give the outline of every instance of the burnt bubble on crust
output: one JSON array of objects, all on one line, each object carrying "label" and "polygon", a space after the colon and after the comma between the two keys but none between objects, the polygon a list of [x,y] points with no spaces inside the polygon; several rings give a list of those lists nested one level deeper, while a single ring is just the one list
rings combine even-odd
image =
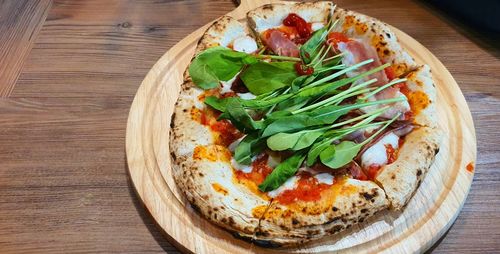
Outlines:
[{"label": "burnt bubble on crust", "polygon": [[265,240],[255,239],[251,237],[242,235],[237,232],[233,231],[232,230],[232,235],[236,238],[256,245],[260,247],[269,248],[278,248],[282,247],[282,245],[278,243],[269,240]]}]

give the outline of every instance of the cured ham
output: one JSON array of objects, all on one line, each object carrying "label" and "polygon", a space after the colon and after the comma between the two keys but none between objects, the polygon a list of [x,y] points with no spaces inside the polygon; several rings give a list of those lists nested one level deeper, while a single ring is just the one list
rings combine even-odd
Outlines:
[{"label": "cured ham", "polygon": [[[350,66],[369,59],[373,59],[374,61],[346,74],[349,77],[353,77],[360,74],[377,67],[381,66],[382,64],[374,48],[361,41],[355,40],[350,40],[346,42],[340,42],[337,44],[338,50],[344,54],[342,61],[345,66]],[[404,113],[410,111],[410,104],[406,101],[401,101],[403,102],[392,103],[390,108],[381,115],[381,117],[388,118],[392,118],[398,114],[402,114],[401,119],[404,119]],[[396,86],[391,86],[381,91],[374,96],[369,98],[369,101],[389,99],[404,96]],[[388,72],[384,71],[379,71],[357,81],[359,83],[375,78],[377,81],[371,86],[381,86],[388,83],[390,81],[387,75]],[[387,105],[379,105],[362,108],[361,110],[368,113]]]},{"label": "cured ham", "polygon": [[271,29],[265,32],[264,41],[267,47],[271,49],[275,54],[282,56],[299,57],[299,49],[297,45],[292,41],[282,32],[276,29]]}]

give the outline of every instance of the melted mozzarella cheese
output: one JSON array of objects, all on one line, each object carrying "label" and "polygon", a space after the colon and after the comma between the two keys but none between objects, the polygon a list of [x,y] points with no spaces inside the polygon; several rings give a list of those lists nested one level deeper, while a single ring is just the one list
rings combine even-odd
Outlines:
[{"label": "melted mozzarella cheese", "polygon": [[320,22],[315,22],[311,24],[311,29],[314,31],[316,31],[324,27],[324,24]]},{"label": "melted mozzarella cheese", "polygon": [[333,175],[332,175],[328,173],[321,173],[314,176],[321,185],[321,183],[331,185],[334,183],[334,179]]},{"label": "melted mozzarella cheese", "polygon": [[227,81],[220,81],[221,85],[221,94],[229,92],[233,91],[231,89],[233,83],[236,79],[239,74],[238,72],[232,79],[231,79]]},{"label": "melted mozzarella cheese", "polygon": [[269,154],[268,161],[267,160],[267,165],[272,168],[274,168],[280,164],[281,162],[281,161],[280,157],[272,156],[274,155]]},{"label": "melted mozzarella cheese", "polygon": [[273,198],[277,197],[278,196],[285,191],[294,189],[297,185],[298,181],[298,177],[296,176],[294,176],[290,178],[283,184],[278,188],[272,191],[268,192],[268,195]]},{"label": "melted mozzarella cheese", "polygon": [[[252,168],[253,168],[251,164],[249,165],[245,165],[238,163],[233,157],[231,160],[231,164],[235,170],[238,170],[243,172],[244,173],[248,173],[252,172]],[[252,162],[256,160],[256,156],[255,155],[252,159]]]},{"label": "melted mozzarella cheese", "polygon": [[245,100],[248,100],[256,98],[257,97],[253,94],[249,92],[247,93],[237,93],[237,95],[241,98]]},{"label": "melted mozzarella cheese", "polygon": [[399,137],[391,132],[385,136],[380,140],[369,148],[362,154],[361,159],[362,165],[364,168],[368,167],[372,165],[377,165],[382,166],[387,164],[388,159],[385,145],[390,144],[394,149],[398,149],[398,145]]},{"label": "melted mozzarella cheese", "polygon": [[231,152],[234,152],[237,146],[238,146],[241,141],[246,135],[236,140],[229,145],[228,148]]},{"label": "melted mozzarella cheese", "polygon": [[256,43],[254,39],[251,37],[247,35],[236,38],[233,42],[233,49],[236,51],[248,53],[252,53],[256,51],[258,48]]}]

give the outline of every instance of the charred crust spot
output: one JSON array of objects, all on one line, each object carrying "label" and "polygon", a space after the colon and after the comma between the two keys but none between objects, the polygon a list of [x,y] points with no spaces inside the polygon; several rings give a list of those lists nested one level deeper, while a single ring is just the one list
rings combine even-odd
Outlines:
[{"label": "charred crust spot", "polygon": [[218,207],[214,207],[213,209],[214,211],[218,211]]},{"label": "charred crust spot", "polygon": [[176,161],[177,159],[177,158],[174,152],[171,152],[170,154],[173,160]]},{"label": "charred crust spot", "polygon": [[307,230],[307,232],[306,232],[308,236],[312,236],[316,235],[320,233],[319,230]]},{"label": "charred crust spot", "polygon": [[191,206],[193,209],[194,210],[199,213],[201,213],[201,211],[200,207],[195,204],[192,204],[191,202]]},{"label": "charred crust spot", "polygon": [[328,221],[327,223],[329,223],[334,222],[341,219],[341,217],[339,216],[337,217],[335,217]]},{"label": "charred crust spot", "polygon": [[204,174],[200,172],[199,171],[199,176],[202,177],[204,176]]},{"label": "charred crust spot", "polygon": [[375,199],[373,199],[369,200],[373,203],[375,202]]},{"label": "charred crust spot", "polygon": [[357,221],[360,223],[362,223],[364,220],[364,218],[361,218]]},{"label": "charred crust spot", "polygon": [[332,211],[337,212],[338,210],[338,208],[336,207],[332,207]]},{"label": "charred crust spot", "polygon": [[214,212],[214,219],[217,220],[217,216],[218,217],[216,212],[215,214]]},{"label": "charred crust spot", "polygon": [[267,237],[271,234],[269,232],[265,232],[264,230],[264,232],[259,230],[260,231],[258,231],[254,234],[257,236],[262,236]]},{"label": "charred crust spot", "polygon": [[267,4],[263,6],[262,7],[263,10],[268,10],[272,11],[274,7],[272,4]]},{"label": "charred crust spot", "polygon": [[371,200],[374,196],[368,193],[364,192],[360,194],[367,200]]},{"label": "charred crust spot", "polygon": [[306,207],[303,207],[301,211],[304,213],[306,212]]},{"label": "charred crust spot", "polygon": [[212,214],[212,210],[208,210],[207,212],[209,216],[210,215]]},{"label": "charred crust spot", "polygon": [[389,55],[390,53],[391,52],[387,49],[386,49],[382,52],[386,55]]},{"label": "charred crust spot", "polygon": [[363,210],[362,208],[360,212],[363,213],[365,213],[369,210],[365,208]]},{"label": "charred crust spot", "polygon": [[172,129],[174,127],[175,117],[176,117],[176,113],[174,112],[172,115],[170,126]]},{"label": "charred crust spot", "polygon": [[351,227],[350,223],[349,225],[347,225],[346,229],[350,228]]},{"label": "charred crust spot", "polygon": [[388,33],[386,33],[386,36],[389,38],[391,38],[391,35]]},{"label": "charred crust spot", "polygon": [[234,225],[235,223],[234,219],[232,217],[228,217],[228,221],[229,225]]},{"label": "charred crust spot", "polygon": [[227,223],[227,219],[226,218],[222,218],[221,221],[223,223]]},{"label": "charred crust spot", "polygon": [[207,200],[209,199],[209,196],[208,195],[204,195],[203,194],[202,199]]},{"label": "charred crust spot", "polygon": [[395,174],[394,173],[391,177],[392,180],[395,180],[396,178]]},{"label": "charred crust spot", "polygon": [[439,153],[440,150],[438,146],[437,149],[436,147],[434,153],[435,155]]},{"label": "charred crust spot", "polygon": [[185,107],[182,111],[185,113],[188,112],[188,111]]},{"label": "charred crust spot", "polygon": [[343,228],[343,226],[339,225],[337,225],[335,226],[329,230],[327,231],[332,234],[333,234],[338,232],[342,230]]},{"label": "charred crust spot", "polygon": [[347,223],[347,220],[344,218],[343,218],[340,220],[344,223]]},{"label": "charred crust spot", "polygon": [[299,222],[296,218],[292,218],[292,223],[293,225],[297,225]]},{"label": "charred crust spot", "polygon": [[418,169],[416,173],[416,175],[418,178],[421,174],[422,176],[422,170],[420,169]]},{"label": "charred crust spot", "polygon": [[281,244],[267,240],[260,240],[254,239],[250,241],[252,242],[256,245],[261,247],[270,248],[278,248],[282,246]]}]

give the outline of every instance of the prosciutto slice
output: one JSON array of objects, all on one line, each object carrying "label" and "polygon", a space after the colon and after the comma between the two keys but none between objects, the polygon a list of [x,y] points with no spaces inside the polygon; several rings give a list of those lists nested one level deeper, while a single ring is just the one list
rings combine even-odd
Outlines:
[{"label": "prosciutto slice", "polygon": [[299,57],[299,49],[297,45],[292,41],[286,37],[284,33],[280,31],[275,29],[271,29],[266,35],[264,39],[266,46],[272,50],[276,54],[282,56]]},{"label": "prosciutto slice", "polygon": [[[347,42],[342,42],[338,43],[338,50],[345,54],[342,60],[343,64],[347,66],[351,66],[358,63],[372,58],[374,61],[346,74],[349,77],[353,77],[367,71],[382,65],[377,53],[374,48],[362,41],[354,40],[350,40]],[[403,102],[392,103],[390,108],[380,116],[387,118],[391,118],[401,113],[402,114],[401,119],[404,119],[404,114],[410,110],[410,106],[407,101],[401,101]],[[404,96],[397,87],[391,86],[378,93],[373,97],[369,97],[369,101],[389,99]],[[388,83],[389,79],[384,71],[379,71],[357,81],[359,83],[375,78],[378,80],[372,86],[377,87]],[[378,105],[367,107],[360,109],[364,112],[370,112],[387,105]]]},{"label": "prosciutto slice", "polygon": [[[373,48],[366,45],[363,42],[355,40],[350,40],[347,42],[338,42],[338,48],[340,52],[344,53],[344,57],[342,59],[342,63],[347,66],[351,66],[353,65],[369,59],[373,59],[374,61],[355,70],[347,73],[347,77],[353,77],[360,74],[382,65],[382,64],[378,57],[377,52]],[[363,79],[360,83],[371,79],[376,78],[378,81],[371,86],[380,86],[385,84],[389,81],[384,71],[379,71],[368,76]]]}]

